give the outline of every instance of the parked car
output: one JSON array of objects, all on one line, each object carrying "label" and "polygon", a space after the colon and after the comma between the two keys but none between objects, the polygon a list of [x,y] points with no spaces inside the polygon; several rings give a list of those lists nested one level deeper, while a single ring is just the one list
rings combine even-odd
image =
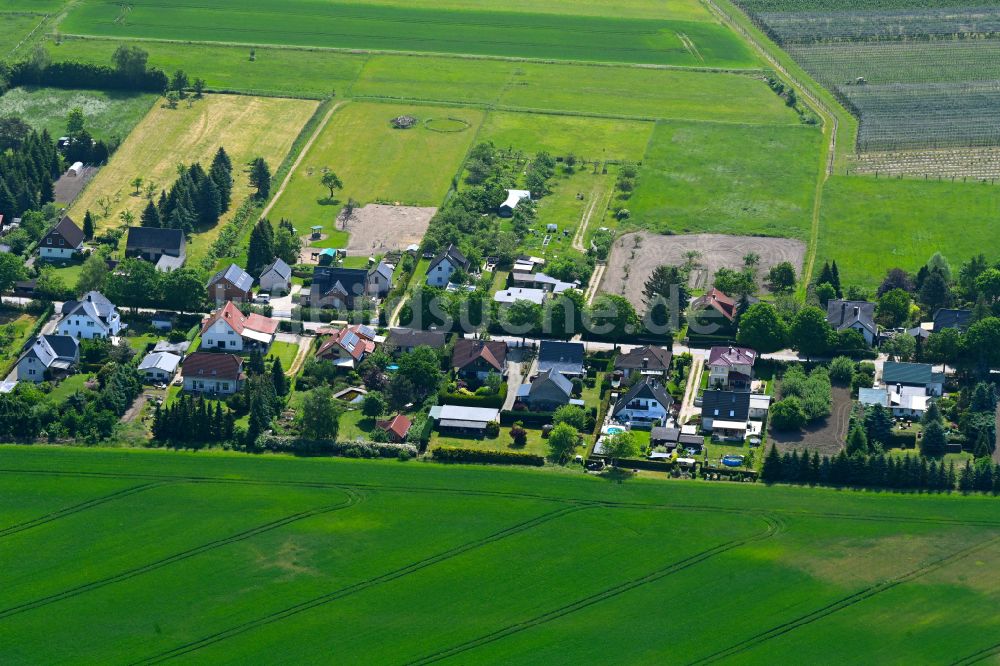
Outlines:
[{"label": "parked car", "polygon": [[263,292],[259,292],[254,298],[254,303],[261,304],[269,304],[271,299],[270,294]]}]

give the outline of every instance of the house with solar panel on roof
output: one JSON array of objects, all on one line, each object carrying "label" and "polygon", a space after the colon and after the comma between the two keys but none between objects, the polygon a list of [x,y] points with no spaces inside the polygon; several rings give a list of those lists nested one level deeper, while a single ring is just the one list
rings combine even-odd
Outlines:
[{"label": "house with solar panel on roof", "polygon": [[250,274],[235,264],[230,264],[229,266],[213,275],[207,285],[207,292],[209,300],[220,306],[229,301],[240,303],[251,301],[254,279]]},{"label": "house with solar panel on roof", "polygon": [[355,368],[363,359],[374,351],[376,347],[376,331],[368,325],[353,325],[339,330],[323,329],[317,332],[322,335],[327,334],[316,353],[318,359],[332,362],[337,367],[349,369]]}]

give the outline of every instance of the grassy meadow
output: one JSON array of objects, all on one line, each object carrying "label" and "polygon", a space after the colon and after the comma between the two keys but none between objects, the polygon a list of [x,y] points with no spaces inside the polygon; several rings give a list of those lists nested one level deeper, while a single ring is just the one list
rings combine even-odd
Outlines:
[{"label": "grassy meadow", "polygon": [[[469,149],[485,114],[477,109],[452,108],[359,102],[350,102],[338,109],[310,149],[270,214],[271,219],[288,218],[305,234],[312,225],[324,225],[326,233],[332,231],[338,213],[349,197],[363,203],[399,201],[403,205],[438,206],[441,202]],[[456,118],[468,124],[465,130],[453,132],[440,132],[427,129],[426,120]],[[329,192],[320,182],[324,167],[332,169],[345,184],[333,200],[329,200]],[[403,114],[415,116],[421,124],[409,130],[395,130],[389,122],[394,118]]]},{"label": "grassy meadow", "polygon": [[555,156],[564,156],[571,153],[580,159],[593,160],[622,160],[637,161],[641,159],[654,126],[651,122],[555,115],[500,112],[490,112],[479,131],[477,141],[491,141],[500,149],[510,148],[528,153],[546,151]]},{"label": "grassy meadow", "polygon": [[15,115],[21,118],[36,130],[47,130],[54,139],[65,134],[67,118],[70,110],[80,107],[85,117],[85,127],[94,138],[124,140],[135,126],[148,112],[158,96],[149,94],[91,90],[72,90],[43,87],[18,87],[0,96],[0,116]]},{"label": "grassy meadow", "polygon": [[0,58],[11,55],[20,42],[32,32],[43,20],[43,16],[39,14],[19,13],[2,13],[7,8],[4,3],[0,2]]},{"label": "grassy meadow", "polygon": [[125,6],[96,0],[86,0],[72,7],[60,26],[64,33],[122,38],[143,38],[376,50],[468,54],[549,59],[743,68],[759,66],[749,47],[727,28],[715,22],[569,14],[499,11],[485,8],[455,9],[400,4],[393,6],[352,2],[316,2],[312,0],[268,0],[249,7],[241,0],[218,0],[210,5],[164,5],[153,0],[138,0]]},{"label": "grassy meadow", "polygon": [[662,122],[657,125],[642,164],[633,196],[623,204],[633,213],[630,222],[653,231],[675,233],[708,232],[808,238],[818,169],[817,153],[821,150],[822,136],[817,128],[805,126],[778,126],[756,127],[710,123]]},{"label": "grassy meadow", "polygon": [[157,183],[157,191],[168,188],[176,178],[176,166],[200,161],[207,168],[220,145],[226,149],[234,165],[233,205],[217,226],[195,236],[189,249],[189,257],[195,258],[208,247],[222,226],[251,191],[243,166],[255,157],[262,155],[274,171],[285,157],[298,134],[318,106],[314,102],[299,100],[218,95],[209,95],[189,107],[183,102],[175,109],[168,109],[158,101],[118,150],[109,162],[88,185],[68,212],[75,219],[82,219],[86,210],[101,213],[97,200],[110,197],[113,203],[108,216],[98,220],[98,229],[120,226],[120,211],[131,210],[138,221],[147,199],[135,195],[130,183],[136,176]]},{"label": "grassy meadow", "polygon": [[915,272],[936,251],[940,251],[955,267],[972,256],[985,252],[988,258],[995,254],[996,243],[995,222],[1000,205],[1000,189],[988,184],[835,176],[830,179],[823,193],[818,261],[836,260],[845,284],[856,284],[871,288],[877,287],[888,269],[899,267]]},{"label": "grassy meadow", "polygon": [[[876,494],[738,484],[630,480],[623,485],[579,474],[409,463],[130,450],[3,447],[0,458],[0,551],[8,564],[0,601],[0,657],[6,663],[77,660],[100,662],[245,661],[280,654],[285,663],[316,663],[333,654],[346,662],[542,663],[737,660],[744,664],[796,659],[886,662],[949,662],[993,647],[1000,622],[993,610],[999,601],[1000,525],[990,497]],[[672,618],[671,631],[663,630],[664,614]]]}]

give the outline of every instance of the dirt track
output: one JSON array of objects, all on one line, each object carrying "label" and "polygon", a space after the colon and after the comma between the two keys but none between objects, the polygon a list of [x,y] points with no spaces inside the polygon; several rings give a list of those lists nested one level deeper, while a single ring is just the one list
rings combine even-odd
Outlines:
[{"label": "dirt track", "polygon": [[[367,256],[395,250],[405,250],[409,244],[420,244],[430,221],[437,209],[432,207],[416,207],[370,204],[355,210],[345,229],[351,234],[346,251],[349,256]],[[342,217],[337,224],[338,229],[344,229]]]},{"label": "dirt track", "polygon": [[624,234],[615,241],[599,290],[604,293],[623,295],[638,308],[643,308],[642,289],[653,270],[660,265],[685,265],[685,252],[693,250],[702,253],[693,272],[693,287],[706,288],[711,286],[711,278],[721,266],[739,270],[743,265],[743,257],[750,251],[760,256],[759,273],[763,277],[772,266],[787,260],[801,272],[805,251],[805,243],[795,239],[711,234],[677,235],[659,235],[646,232]]}]

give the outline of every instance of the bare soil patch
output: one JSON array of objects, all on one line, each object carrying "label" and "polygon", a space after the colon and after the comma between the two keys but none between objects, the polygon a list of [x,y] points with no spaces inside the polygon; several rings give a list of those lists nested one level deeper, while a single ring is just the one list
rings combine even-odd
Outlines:
[{"label": "bare soil patch", "polygon": [[366,256],[388,252],[405,250],[408,245],[420,243],[426,231],[430,221],[437,209],[433,207],[418,207],[375,204],[369,204],[353,212],[351,219],[345,222],[342,215],[337,222],[337,228],[347,231],[350,235],[346,251],[349,256]]},{"label": "bare soil patch", "polygon": [[64,204],[68,205],[72,203],[90,180],[97,174],[99,168],[91,166],[85,166],[78,176],[71,176],[64,174],[57,180],[53,187],[55,201]]},{"label": "bare soil patch", "polygon": [[696,251],[700,253],[696,268],[692,272],[692,287],[703,289],[711,286],[711,278],[718,269],[724,267],[738,269],[743,266],[743,256],[752,252],[760,256],[759,273],[762,277],[776,264],[788,261],[801,273],[806,247],[805,242],[796,239],[749,236],[735,236],[716,234],[662,235],[645,232],[636,232],[623,235],[615,241],[599,290],[599,292],[625,296],[637,309],[644,309],[642,293],[645,283],[656,267],[663,264],[684,265],[686,261],[685,252]]},{"label": "bare soil patch", "polygon": [[845,445],[851,412],[853,405],[849,388],[833,386],[832,391],[832,405],[831,414],[826,420],[808,426],[798,433],[777,432],[769,429],[769,441],[774,444],[781,453],[806,450],[829,456],[836,455]]}]

